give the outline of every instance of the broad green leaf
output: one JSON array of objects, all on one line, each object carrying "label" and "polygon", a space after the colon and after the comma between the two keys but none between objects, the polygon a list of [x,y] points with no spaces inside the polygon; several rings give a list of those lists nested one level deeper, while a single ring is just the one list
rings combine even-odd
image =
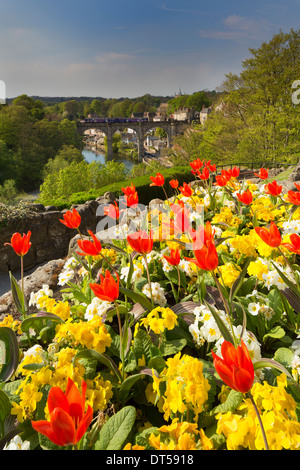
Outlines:
[{"label": "broad green leaf", "polygon": [[113,416],[105,423],[101,429],[99,434],[99,438],[95,444],[95,450],[122,450],[124,444],[128,436],[132,429],[135,422],[136,416],[136,411],[135,407],[131,406],[126,406]]},{"label": "broad green leaf", "polygon": [[233,411],[237,409],[240,404],[242,403],[244,395],[240,392],[234,391],[236,390],[231,390],[227,397],[227,399],[221,404],[215,407],[209,414],[214,415],[218,413],[225,413],[229,411]]},{"label": "broad green leaf", "polygon": [[20,314],[24,315],[26,314],[28,310],[28,306],[26,298],[23,293],[19,286],[17,281],[10,271],[9,273],[11,286],[11,290],[14,303],[17,310]]},{"label": "broad green leaf", "polygon": [[284,337],[285,335],[285,330],[281,327],[278,325],[273,328],[266,334],[264,335],[263,340],[266,340],[268,337],[273,338],[279,339]]},{"label": "broad green leaf", "polygon": [[8,380],[15,372],[18,366],[19,362],[19,350],[18,343],[16,335],[12,329],[7,327],[1,327],[0,330],[0,381],[4,382]]},{"label": "broad green leaf", "polygon": [[264,368],[274,368],[280,371],[281,372],[286,374],[289,378],[293,380],[293,378],[287,369],[281,364],[273,359],[265,358],[261,358],[261,359],[253,363],[254,369],[255,370],[261,369]]},{"label": "broad green leaf", "polygon": [[87,350],[80,351],[75,357],[74,359],[75,361],[82,358],[86,359],[90,358],[94,360],[95,359],[96,359],[101,363],[110,369],[117,377],[117,378],[121,380],[121,375],[119,370],[117,366],[113,360],[108,356],[100,353],[95,350],[91,349],[87,349]]},{"label": "broad green leaf", "polygon": [[[135,383],[140,380],[146,375],[151,375],[149,376],[153,377],[153,374],[151,369],[145,369],[141,371],[140,372],[140,373],[129,376],[121,385],[119,390],[120,394],[119,396],[122,403],[123,402],[124,403],[128,398],[128,396],[129,392]],[[153,372],[157,374],[155,375],[158,375],[156,371]]]},{"label": "broad green leaf", "polygon": [[277,349],[277,350],[274,355],[274,360],[275,360],[281,364],[286,367],[290,367],[291,365],[292,360],[293,356],[293,352],[290,349],[282,347],[282,348]]},{"label": "broad green leaf", "polygon": [[120,286],[119,290],[121,293],[130,298],[136,303],[139,303],[148,310],[152,311],[151,310],[153,309],[151,302],[142,294],[137,293],[132,291],[132,290],[121,287]]},{"label": "broad green leaf", "polygon": [[175,339],[171,341],[164,341],[159,348],[162,355],[165,356],[169,356],[175,354],[183,349],[187,344],[187,340],[183,338],[181,339]]},{"label": "broad green leaf", "polygon": [[10,414],[11,406],[10,400],[8,396],[4,391],[0,389],[0,422],[3,422],[8,415]]},{"label": "broad green leaf", "polygon": [[37,314],[35,314],[28,317],[24,320],[22,321],[21,325],[21,329],[24,333],[28,333],[31,328],[35,330],[36,332],[40,332],[43,327],[44,329],[45,325],[45,321],[50,320],[51,322],[60,323],[64,323],[64,321],[58,316],[54,314],[46,312],[40,312]]},{"label": "broad green leaf", "polygon": [[153,355],[151,351],[153,344],[150,337],[147,333],[146,331],[139,329],[137,333],[134,338],[134,341],[133,348],[137,358],[139,359],[143,357],[145,358],[146,364],[147,364],[149,360],[153,357]]}]

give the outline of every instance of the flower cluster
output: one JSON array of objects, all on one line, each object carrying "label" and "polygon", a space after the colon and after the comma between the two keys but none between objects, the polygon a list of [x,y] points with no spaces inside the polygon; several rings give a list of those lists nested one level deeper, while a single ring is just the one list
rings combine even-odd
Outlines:
[{"label": "flower cluster", "polygon": [[10,273],[12,295],[19,317],[9,314],[0,319],[0,360],[1,402],[27,440],[23,444],[19,436],[9,443],[10,434],[0,436],[5,448],[105,450],[113,445],[115,450],[171,450],[300,449],[299,405],[300,367],[299,317],[300,287],[300,185],[295,182],[295,190],[284,193],[282,185],[268,177],[269,170],[262,168],[254,173],[260,183],[241,179],[241,170],[236,167],[217,172],[216,164],[197,158],[189,164],[194,182],[169,181],[160,173],[150,177],[149,187],[155,186],[166,200],[158,207],[152,205],[148,213],[140,211],[138,189],[132,184],[122,188],[123,197],[104,208],[104,215],[116,223],[114,240],[102,240],[100,234],[89,230],[84,234],[80,215],[75,208],[64,213],[61,223],[78,233],[76,250],[66,259],[55,286],[44,285],[26,298],[23,279],[23,259],[31,249],[30,234],[13,234],[5,249],[13,249],[20,260],[21,276],[19,284]]},{"label": "flower cluster", "polygon": [[[257,404],[265,430],[270,450],[295,450],[299,449],[300,443],[300,424],[297,419],[296,410],[297,405],[294,399],[286,390],[286,375],[282,375],[277,378],[277,386],[272,386],[265,382],[263,384],[257,383],[253,386],[252,391],[253,396]],[[238,450],[242,448],[252,450],[264,450],[264,444],[259,424],[251,403],[248,399],[237,408],[236,412],[221,413],[217,415],[218,423],[217,432],[226,436],[227,450]]]},{"label": "flower cluster", "polygon": [[[197,421],[199,415],[203,410],[208,397],[208,392],[210,389],[210,384],[203,374],[203,363],[196,358],[178,353],[174,357],[170,358],[166,361],[166,366],[158,378],[154,378],[153,389],[160,398],[159,405],[164,413],[164,418],[167,422],[170,417],[174,417],[178,413],[185,415],[191,414],[190,419]],[[161,391],[161,385],[165,385],[165,391],[162,396]]]}]

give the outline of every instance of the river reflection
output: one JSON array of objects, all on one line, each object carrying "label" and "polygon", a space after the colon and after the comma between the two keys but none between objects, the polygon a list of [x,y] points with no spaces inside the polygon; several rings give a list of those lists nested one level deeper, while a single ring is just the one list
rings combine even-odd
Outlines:
[{"label": "river reflection", "polygon": [[[100,152],[99,150],[95,151],[89,148],[84,148],[82,152],[83,155],[85,159],[88,163],[90,163],[94,161],[101,162],[99,163],[104,164],[106,163],[106,159],[105,154]],[[130,171],[135,164],[133,161],[132,161],[122,157],[114,156],[114,160],[119,162],[123,162]]]}]

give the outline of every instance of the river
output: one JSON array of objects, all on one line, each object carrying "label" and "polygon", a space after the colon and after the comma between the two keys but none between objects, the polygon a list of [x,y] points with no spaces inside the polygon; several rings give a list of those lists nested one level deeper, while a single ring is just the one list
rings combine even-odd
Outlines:
[{"label": "river", "polygon": [[[99,150],[95,151],[87,147],[83,149],[82,153],[85,159],[88,163],[95,161],[105,164],[106,163],[106,159],[105,154],[99,151]],[[123,162],[128,169],[131,170],[132,168],[136,163],[123,157],[114,156],[114,160],[116,161]]]}]

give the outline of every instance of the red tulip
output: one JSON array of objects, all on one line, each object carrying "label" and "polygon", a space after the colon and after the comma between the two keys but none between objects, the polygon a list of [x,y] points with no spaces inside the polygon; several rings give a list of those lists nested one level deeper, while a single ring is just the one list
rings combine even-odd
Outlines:
[{"label": "red tulip", "polygon": [[129,244],[133,249],[134,250],[143,255],[145,255],[151,252],[153,248],[153,239],[151,233],[150,235],[145,231],[140,231],[127,235],[127,240]]},{"label": "red tulip", "polygon": [[196,243],[200,245],[200,246],[204,243],[205,245],[208,240],[214,241],[213,240],[214,238],[215,230],[212,230],[212,229],[210,221],[207,221],[205,227],[201,224],[198,228],[197,231],[193,229],[190,230],[190,236],[194,244]]},{"label": "red tulip", "polygon": [[171,249],[170,252],[170,256],[164,255],[164,257],[167,261],[167,262],[173,266],[177,266],[180,262],[181,260],[180,256],[180,252],[179,249]]},{"label": "red tulip", "polygon": [[84,253],[78,252],[76,252],[80,255],[84,256],[89,255],[96,256],[101,252],[102,248],[101,242],[98,239],[92,232],[92,231],[88,230],[89,235],[93,238],[93,242],[89,240],[86,239],[82,240],[81,239],[77,240],[77,243],[79,247],[82,251]]},{"label": "red tulip", "polygon": [[191,258],[184,258],[189,261],[193,262],[201,269],[210,271],[214,271],[217,267],[219,263],[218,256],[214,242],[210,238],[204,243],[202,245],[196,242],[193,249],[195,257],[195,259]]},{"label": "red tulip", "polygon": [[73,229],[77,229],[80,225],[81,221],[81,217],[75,208],[71,211],[67,211],[63,216],[64,221],[60,219],[60,222],[68,227],[68,228]]},{"label": "red tulip", "polygon": [[210,172],[215,172],[216,170],[216,164],[208,164],[208,169],[209,167]]},{"label": "red tulip", "polygon": [[124,188],[122,186],[122,190],[125,195],[128,196],[135,193],[136,191],[135,187],[132,182],[131,185]]},{"label": "red tulip", "polygon": [[208,168],[206,166],[202,171],[201,173],[199,170],[197,171],[198,175],[197,176],[202,180],[207,180],[209,177],[210,173]]},{"label": "red tulip", "polygon": [[55,444],[60,446],[75,445],[79,442],[87,430],[93,418],[93,410],[89,404],[85,413],[85,397],[87,385],[85,381],[82,381],[82,395],[72,380],[68,378],[67,388],[65,393],[57,386],[51,388],[49,393],[47,402],[50,415],[50,422],[44,420],[36,421],[32,421],[32,427],[38,432],[46,436]]},{"label": "red tulip", "polygon": [[299,255],[300,255],[300,237],[298,234],[294,233],[290,235],[290,243],[282,243],[282,245],[290,251]]},{"label": "red tulip", "polygon": [[100,284],[94,283],[90,283],[90,287],[93,291],[96,297],[100,299],[105,301],[114,302],[119,296],[119,277],[117,274],[117,282],[113,277],[107,269],[104,277],[101,273],[100,276],[101,281]]},{"label": "red tulip", "polygon": [[267,179],[268,177],[268,168],[267,170],[263,168],[261,168],[259,172],[260,173],[254,173],[254,175],[263,180]]},{"label": "red tulip", "polygon": [[273,181],[273,182],[266,184],[264,188],[266,193],[271,195],[274,196],[278,196],[281,194],[282,190],[282,186],[277,184],[276,180]]},{"label": "red tulip", "polygon": [[263,227],[255,227],[256,232],[263,241],[267,244],[272,247],[277,247],[281,245],[281,235],[279,230],[275,223],[272,220],[269,231],[267,228]]},{"label": "red tulip", "polygon": [[31,246],[30,238],[31,234],[30,230],[27,234],[26,236],[24,233],[22,237],[21,234],[17,232],[12,235],[11,239],[11,243],[5,243],[4,245],[11,245],[17,255],[23,257],[29,250]]},{"label": "red tulip", "polygon": [[296,183],[295,181],[294,184],[298,191],[300,191],[300,184]]},{"label": "red tulip", "polygon": [[229,170],[230,173],[232,178],[236,178],[238,177],[240,173],[240,169],[236,167],[233,167],[235,168]]},{"label": "red tulip", "polygon": [[169,181],[169,183],[173,189],[176,189],[177,188],[179,184],[178,180],[173,179]]},{"label": "red tulip", "polygon": [[250,205],[252,203],[253,197],[251,192],[248,188],[248,190],[243,192],[244,193],[237,193],[237,197],[242,203],[246,205]]},{"label": "red tulip", "polygon": [[287,201],[294,205],[300,205],[300,192],[292,191],[291,190],[287,192]]},{"label": "red tulip", "polygon": [[115,204],[110,204],[109,206],[105,206],[104,209],[104,215],[111,217],[113,219],[119,219],[120,215],[119,207],[118,206],[116,202],[113,203]]},{"label": "red tulip", "polygon": [[153,182],[149,185],[152,186],[163,186],[165,181],[165,180],[162,174],[161,173],[157,173],[156,177],[150,176],[150,180]]},{"label": "red tulip", "polygon": [[192,195],[193,191],[191,187],[189,186],[191,185],[184,182],[183,185],[184,186],[179,187],[179,189],[183,196],[188,197],[190,197]]},{"label": "red tulip", "polygon": [[218,262],[218,256],[214,242],[210,239],[208,239],[205,244],[201,245],[203,246],[199,248],[194,248],[194,253],[197,261],[200,268],[205,270],[214,271],[217,267],[219,263]]},{"label": "red tulip", "polygon": [[174,229],[176,233],[184,234],[190,230],[189,213],[189,211],[184,207],[183,207],[179,209],[181,210],[176,211],[175,215],[174,216]]},{"label": "red tulip", "polygon": [[194,175],[196,172],[196,171],[200,169],[203,165],[202,161],[198,158],[191,162],[190,163],[191,168],[193,169],[191,171]]},{"label": "red tulip", "polygon": [[216,178],[216,183],[215,181],[214,185],[222,187],[227,185],[227,184],[230,179],[231,178],[224,174],[220,175],[217,175]]},{"label": "red tulip", "polygon": [[214,366],[218,374],[225,384],[234,390],[243,393],[250,391],[252,387],[254,379],[254,368],[247,348],[244,342],[241,340],[241,345],[236,348],[228,341],[224,341],[221,346],[222,358],[218,356],[212,351],[212,354],[214,362]]},{"label": "red tulip", "polygon": [[138,193],[135,191],[134,193],[123,196],[125,197],[126,203],[128,207],[133,207],[138,205],[139,201],[138,197]]}]

